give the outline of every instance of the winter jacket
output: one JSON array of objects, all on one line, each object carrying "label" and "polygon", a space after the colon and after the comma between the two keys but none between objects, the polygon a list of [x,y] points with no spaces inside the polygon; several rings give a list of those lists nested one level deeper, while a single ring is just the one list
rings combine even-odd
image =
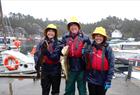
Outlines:
[{"label": "winter jacket", "polygon": [[[35,56],[34,54],[35,65],[35,69],[38,70],[41,66],[41,70],[43,73],[50,74],[54,75],[59,74],[61,73],[61,69],[60,58],[62,46],[60,41],[56,40],[52,41],[49,41],[45,39],[45,40],[41,41],[37,46]],[[46,41],[47,41],[48,45],[46,48],[45,44],[46,46]],[[50,47],[51,47],[51,49],[47,49]]]},{"label": "winter jacket", "polygon": [[[102,46],[104,47],[104,55],[105,59],[107,59],[106,63],[108,63],[108,67],[107,65],[102,67],[106,67],[106,69],[100,69],[99,70],[100,66],[92,66],[96,64],[96,65],[100,65],[98,63],[101,61],[96,61],[98,62],[94,61],[98,59],[95,58],[95,59],[92,57],[89,57],[89,53],[90,55],[91,56],[95,55],[92,53],[95,52],[93,48],[96,48],[97,50],[97,51],[101,49],[102,51],[103,49],[103,48],[98,48],[95,44],[95,42],[93,42],[91,47],[92,47],[88,53],[87,56],[88,54],[87,60],[86,58],[87,62],[87,67],[86,76],[86,80],[90,83],[97,85],[101,85],[104,86],[106,82],[107,83],[111,83],[112,77],[114,73],[114,65],[115,61],[113,52],[110,46],[106,43]],[[95,63],[93,65],[93,62],[97,62]],[[102,57],[101,60],[102,62]],[[96,67],[98,68],[95,68]]]}]

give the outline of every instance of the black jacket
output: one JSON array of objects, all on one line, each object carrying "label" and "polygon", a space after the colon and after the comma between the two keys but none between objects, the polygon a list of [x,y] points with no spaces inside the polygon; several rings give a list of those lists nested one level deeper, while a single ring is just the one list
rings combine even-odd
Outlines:
[{"label": "black jacket", "polygon": [[[56,75],[54,74],[59,74],[61,73],[61,69],[60,58],[62,46],[60,41],[59,40],[55,40],[52,42],[50,42],[54,45],[53,46],[54,51],[52,52],[48,51],[46,47],[44,47],[44,44],[46,39],[42,41],[37,45],[36,50],[36,52],[34,56],[35,64],[36,65],[35,68],[37,71],[41,66],[42,71],[41,69],[42,72],[47,74],[51,74]],[[42,61],[41,57],[43,56],[47,56],[50,60],[53,60],[51,61],[55,63],[54,64],[40,63],[42,62],[41,59]]]}]

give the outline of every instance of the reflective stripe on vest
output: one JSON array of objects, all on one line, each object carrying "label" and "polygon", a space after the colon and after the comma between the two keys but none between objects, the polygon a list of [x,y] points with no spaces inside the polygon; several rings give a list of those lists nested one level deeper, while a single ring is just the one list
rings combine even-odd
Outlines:
[{"label": "reflective stripe on vest", "polygon": [[92,59],[92,68],[96,70],[105,71],[109,69],[109,64],[107,58],[105,56],[105,49],[100,50],[102,49],[97,50],[96,48],[93,48]]},{"label": "reflective stripe on vest", "polygon": [[73,39],[70,37],[67,42],[67,45],[69,45],[69,57],[81,57],[82,55],[82,49],[84,45],[82,40],[77,36],[78,37],[76,37]]}]

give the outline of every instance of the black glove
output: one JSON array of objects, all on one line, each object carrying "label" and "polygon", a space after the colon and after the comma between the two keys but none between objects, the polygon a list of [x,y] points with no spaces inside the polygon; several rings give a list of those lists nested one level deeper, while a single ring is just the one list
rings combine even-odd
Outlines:
[{"label": "black glove", "polygon": [[36,73],[37,71],[36,79],[39,79],[40,77],[40,66],[36,64],[35,67]]},{"label": "black glove", "polygon": [[41,75],[40,76],[40,72],[37,71],[36,79],[40,79]]},{"label": "black glove", "polygon": [[35,70],[37,71],[38,70],[38,66],[36,64],[35,66]]}]

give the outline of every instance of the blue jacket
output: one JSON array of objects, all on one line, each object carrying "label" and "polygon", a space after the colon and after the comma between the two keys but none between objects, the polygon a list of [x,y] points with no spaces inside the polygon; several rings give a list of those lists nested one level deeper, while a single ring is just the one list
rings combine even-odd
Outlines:
[{"label": "blue jacket", "polygon": [[[35,64],[35,69],[38,70],[41,66],[41,69],[42,73],[49,74],[54,74],[52,75],[61,74],[61,69],[60,58],[62,46],[60,41],[56,40],[55,40],[52,42],[53,46],[52,46],[54,50],[53,52],[48,51],[44,46],[45,40],[42,41],[37,45],[36,52],[34,56]],[[41,60],[40,60],[42,56],[46,56],[51,60],[55,63],[53,64],[41,63]]]},{"label": "blue jacket", "polygon": [[[87,82],[92,83],[90,84],[100,85],[104,86],[106,82],[107,83],[111,84],[112,77],[114,74],[114,66],[115,60],[113,52],[110,46],[106,43],[105,46],[105,55],[108,61],[109,65],[109,70],[107,71],[100,71],[91,69],[86,71],[86,78]],[[93,42],[92,47],[95,47],[96,48],[94,43]]]},{"label": "blue jacket", "polygon": [[[69,70],[72,71],[81,71],[85,70],[85,65],[86,67],[85,60],[84,62],[82,57],[79,58],[75,57],[68,57],[68,61],[70,68]],[[87,36],[84,34],[80,32],[77,36],[82,40],[84,44],[87,43],[85,44],[90,44],[90,40],[89,40],[88,36]],[[63,45],[64,43],[66,45],[67,44],[67,40],[72,37],[70,34],[70,32],[66,33],[62,38]]]}]

